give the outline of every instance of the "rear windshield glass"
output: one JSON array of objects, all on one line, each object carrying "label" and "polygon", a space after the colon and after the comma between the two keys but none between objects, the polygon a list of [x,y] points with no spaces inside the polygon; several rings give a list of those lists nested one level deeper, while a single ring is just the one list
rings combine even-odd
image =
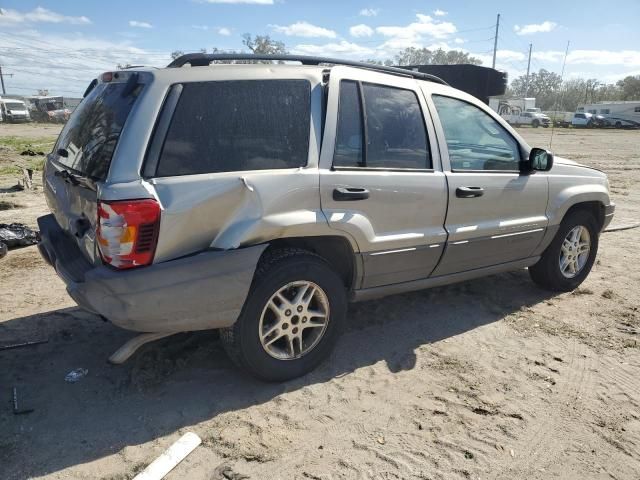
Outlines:
[{"label": "rear windshield glass", "polygon": [[161,154],[156,176],[171,176],[236,171],[291,168],[303,166],[307,164],[310,121],[310,83],[305,80],[249,80],[245,81],[221,81],[190,83],[185,84],[171,122]]},{"label": "rear windshield glass", "polygon": [[66,150],[67,157],[58,154],[57,158],[58,162],[76,172],[96,180],[104,180],[108,172],[112,156],[118,141],[122,129],[132,107],[141,90],[142,86],[138,85],[133,90],[124,83],[103,83],[97,85],[82,101],[74,112],[61,133],[54,151]]}]

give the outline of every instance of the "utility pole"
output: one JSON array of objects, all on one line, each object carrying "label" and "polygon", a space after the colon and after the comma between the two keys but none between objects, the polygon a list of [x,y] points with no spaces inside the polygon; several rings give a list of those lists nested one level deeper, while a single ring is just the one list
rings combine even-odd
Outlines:
[{"label": "utility pole", "polygon": [[493,57],[492,68],[496,69],[495,68],[496,62],[497,47],[498,39],[499,28],[500,18],[500,14],[497,14],[497,18],[495,34],[494,41]]},{"label": "utility pole", "polygon": [[2,88],[2,94],[5,95],[6,95],[6,93],[4,81],[4,77],[2,72],[2,68],[0,64],[0,80]]},{"label": "utility pole", "polygon": [[527,96],[528,95],[529,83],[530,67],[532,50],[532,43],[530,43],[529,48],[528,63],[526,76],[525,91],[525,96]]}]

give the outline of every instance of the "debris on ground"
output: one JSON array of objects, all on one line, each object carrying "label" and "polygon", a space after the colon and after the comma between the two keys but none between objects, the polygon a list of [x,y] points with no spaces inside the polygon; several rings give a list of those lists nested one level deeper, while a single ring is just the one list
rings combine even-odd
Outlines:
[{"label": "debris on ground", "polygon": [[199,436],[192,432],[188,432],[175,442],[156,459],[150,464],[139,474],[135,476],[133,480],[159,480],[163,478],[196,448],[202,441]]},{"label": "debris on ground", "polygon": [[[48,343],[49,339],[41,339],[43,340],[39,340],[23,342],[14,344],[6,345],[0,345],[0,351],[7,350],[24,347],[37,345],[45,343]],[[0,257],[1,259],[1,254]]]},{"label": "debris on ground", "polygon": [[26,149],[19,154],[22,156],[44,156],[45,154],[44,152],[40,151],[35,151],[31,149]]},{"label": "debris on ground", "polygon": [[8,252],[8,248],[6,244],[2,242],[0,242],[0,259],[1,259],[6,256]]},{"label": "debris on ground", "polygon": [[88,374],[88,369],[78,368],[74,370],[73,370],[66,375],[65,377],[65,381],[71,383],[75,383]]},{"label": "debris on ground", "polygon": [[19,408],[18,399],[17,387],[13,387],[13,411],[14,415],[28,414],[34,411],[34,409],[32,408],[21,409]]},{"label": "debris on ground", "polygon": [[0,243],[4,243],[7,247],[9,249],[33,245],[38,243],[40,239],[39,232],[35,231],[21,223],[16,223],[6,224],[0,223]]}]

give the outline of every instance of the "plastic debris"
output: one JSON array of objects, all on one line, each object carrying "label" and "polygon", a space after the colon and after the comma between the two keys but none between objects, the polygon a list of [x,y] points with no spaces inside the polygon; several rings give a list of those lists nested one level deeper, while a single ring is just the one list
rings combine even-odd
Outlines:
[{"label": "plastic debris", "polygon": [[201,439],[194,432],[187,432],[155,460],[150,464],[139,474],[135,476],[133,480],[159,480],[163,478],[201,443]]},{"label": "plastic debris", "polygon": [[4,224],[0,222],[0,243],[4,243],[7,247],[9,249],[33,245],[38,243],[40,239],[39,232],[35,231],[23,224],[19,223]]},{"label": "plastic debris", "polygon": [[88,374],[88,369],[78,368],[74,370],[73,370],[66,375],[65,377],[65,381],[71,383],[75,383]]},{"label": "plastic debris", "polygon": [[6,244],[4,242],[0,242],[0,259],[6,256],[8,252],[8,248]]}]

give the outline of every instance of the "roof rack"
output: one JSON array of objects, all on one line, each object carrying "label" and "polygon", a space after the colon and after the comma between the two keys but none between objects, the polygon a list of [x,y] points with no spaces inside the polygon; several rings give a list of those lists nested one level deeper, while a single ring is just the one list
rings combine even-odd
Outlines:
[{"label": "roof rack", "polygon": [[322,57],[294,55],[285,55],[279,54],[275,55],[265,54],[219,54],[192,53],[185,54],[173,60],[166,68],[178,68],[188,64],[193,67],[200,66],[208,66],[211,62],[218,61],[284,61],[299,62],[305,65],[315,65],[328,64],[348,66],[398,75],[411,77],[422,80],[448,85],[445,81],[434,75],[419,72],[396,67],[383,66],[361,62]]}]

